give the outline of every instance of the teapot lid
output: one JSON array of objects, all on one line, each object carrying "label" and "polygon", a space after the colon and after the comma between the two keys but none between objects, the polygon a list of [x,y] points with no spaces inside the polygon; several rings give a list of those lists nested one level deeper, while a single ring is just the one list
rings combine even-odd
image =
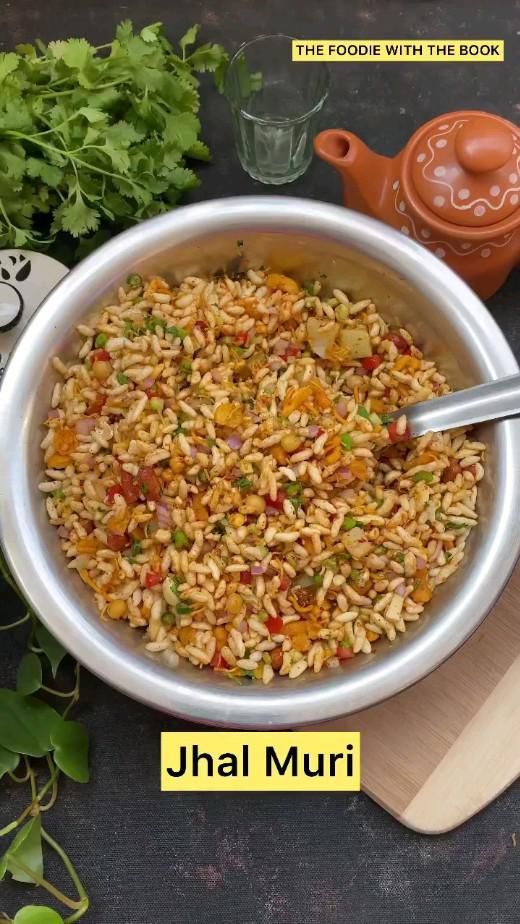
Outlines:
[{"label": "teapot lid", "polygon": [[520,130],[506,119],[487,113],[470,111],[450,114],[428,123],[418,134],[411,155],[411,172],[414,186],[423,203],[436,215],[444,221],[475,228],[491,225],[509,217],[518,209],[520,202]]}]

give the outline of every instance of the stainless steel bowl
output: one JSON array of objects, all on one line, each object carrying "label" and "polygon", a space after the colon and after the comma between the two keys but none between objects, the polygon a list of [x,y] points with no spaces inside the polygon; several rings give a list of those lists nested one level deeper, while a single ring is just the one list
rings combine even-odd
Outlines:
[{"label": "stainless steel bowl", "polygon": [[503,335],[480,301],[455,274],[427,251],[382,224],[345,209],[315,202],[282,197],[243,197],[190,206],[142,224],[113,239],[71,272],[47,298],[25,331],[6,369],[1,389],[0,457],[2,462],[0,517],[3,544],[11,569],[33,607],[51,631],[89,669],[120,690],[155,707],[197,721],[230,726],[285,727],[323,720],[369,707],[419,680],[453,653],[481,622],[503,587],[520,550],[520,477],[520,420],[507,421],[481,428],[489,449],[485,478],[479,490],[480,525],[473,531],[462,567],[436,594],[422,619],[391,647],[383,642],[374,655],[360,657],[338,669],[305,676],[294,682],[279,680],[267,687],[257,684],[237,686],[214,672],[196,670],[184,663],[174,672],[144,652],[141,634],[125,625],[102,622],[96,614],[90,594],[76,575],[66,569],[55,530],[48,524],[37,485],[41,475],[39,443],[54,376],[49,361],[56,352],[67,356],[75,340],[74,328],[97,304],[106,303],[128,272],[162,273],[176,280],[189,273],[209,273],[238,265],[242,251],[252,265],[267,264],[304,280],[325,273],[329,285],[343,287],[355,297],[371,295],[384,315],[409,326],[429,357],[434,357],[456,387],[474,384],[519,371]]}]

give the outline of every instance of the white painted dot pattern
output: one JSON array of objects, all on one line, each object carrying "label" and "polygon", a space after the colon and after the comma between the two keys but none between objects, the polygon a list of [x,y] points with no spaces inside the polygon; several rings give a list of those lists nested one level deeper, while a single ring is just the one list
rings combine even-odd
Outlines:
[{"label": "white painted dot pattern", "polygon": [[433,204],[438,207],[441,207],[445,205],[445,198],[442,196],[435,196],[433,200]]},{"label": "white painted dot pattern", "polygon": [[434,175],[437,177],[442,177],[446,175],[446,168],[443,166],[439,166],[434,169]]},{"label": "white painted dot pattern", "polygon": [[484,205],[477,205],[473,210],[475,216],[477,217],[481,217],[485,214],[486,210]]},{"label": "white painted dot pattern", "polygon": [[469,198],[471,194],[470,190],[467,188],[461,188],[458,192],[457,194],[459,199],[463,200],[463,201]]}]

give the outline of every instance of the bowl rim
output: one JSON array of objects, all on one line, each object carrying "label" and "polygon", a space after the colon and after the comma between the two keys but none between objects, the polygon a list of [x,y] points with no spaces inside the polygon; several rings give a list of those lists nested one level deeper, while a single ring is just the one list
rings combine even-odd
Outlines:
[{"label": "bowl rim", "polygon": [[31,512],[30,497],[37,488],[28,482],[26,459],[28,450],[27,409],[31,400],[30,372],[34,341],[49,346],[54,331],[63,327],[64,306],[82,299],[94,280],[112,272],[115,264],[127,265],[182,243],[208,235],[241,229],[297,232],[329,238],[354,247],[394,269],[434,301],[439,302],[438,284],[442,280],[443,302],[453,307],[457,324],[480,362],[487,380],[518,372],[516,360],[496,322],[464,281],[426,249],[382,223],[339,206],[300,198],[273,196],[248,196],[204,201],[157,217],[118,235],[75,267],[43,302],[24,331],[7,364],[0,389],[0,457],[4,471],[0,491],[0,539],[8,564],[28,601],[43,622],[75,658],[109,684],[137,700],[192,721],[231,727],[294,727],[357,712],[390,697],[423,678],[447,658],[474,632],[503,590],[520,550],[520,524],[516,515],[520,499],[520,480],[515,475],[515,464],[520,454],[520,418],[496,423],[497,459],[502,469],[494,504],[501,514],[493,535],[487,535],[484,544],[487,554],[463,600],[456,594],[448,618],[429,624],[426,631],[372,665],[370,670],[335,677],[335,684],[298,686],[298,682],[275,689],[256,685],[215,689],[185,681],[185,675],[163,669],[143,655],[126,650],[83,615],[64,583],[49,581],[41,524]]}]

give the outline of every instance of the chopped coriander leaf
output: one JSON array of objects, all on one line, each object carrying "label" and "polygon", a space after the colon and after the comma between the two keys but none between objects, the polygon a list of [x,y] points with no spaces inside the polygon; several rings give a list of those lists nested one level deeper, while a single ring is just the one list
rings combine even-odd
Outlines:
[{"label": "chopped coriander leaf", "polygon": [[95,347],[97,348],[101,348],[105,346],[108,340],[108,335],[105,333],[100,332],[102,333],[98,333],[95,339]]},{"label": "chopped coriander leaf", "polygon": [[188,360],[183,360],[179,365],[179,370],[185,374],[191,374],[192,370],[192,363]]},{"label": "chopped coriander leaf", "polygon": [[394,415],[390,413],[383,413],[380,415],[381,424],[386,425],[392,422],[394,418]]},{"label": "chopped coriander leaf", "polygon": [[348,451],[352,449],[353,445],[352,436],[348,433],[344,433],[341,437],[341,443],[344,449]]},{"label": "chopped coriander leaf", "polygon": [[249,490],[252,486],[252,481],[245,476],[241,476],[234,480],[233,484],[242,492]]},{"label": "chopped coriander leaf", "polygon": [[183,341],[187,335],[187,331],[184,328],[176,326],[170,326],[165,328],[165,332],[173,336],[174,339],[179,339]]},{"label": "chopped coriander leaf", "polygon": [[393,557],[394,557],[394,560],[401,564],[404,563],[404,553],[400,552],[396,552]]},{"label": "chopped coriander leaf", "polygon": [[299,512],[298,511],[302,505],[302,499],[298,497],[293,497],[295,498],[289,498],[289,500],[295,511],[295,512]]},{"label": "chopped coriander leaf", "polygon": [[127,375],[121,372],[119,372],[116,377],[119,384],[122,385],[129,383],[130,379]]},{"label": "chopped coriander leaf", "polygon": [[432,483],[434,476],[432,472],[424,471],[420,471],[412,475],[412,480],[417,483],[419,482]]},{"label": "chopped coriander leaf", "polygon": [[449,529],[459,530],[464,529],[466,528],[467,524],[461,524],[455,523],[452,521],[448,521],[445,526]]},{"label": "chopped coriander leaf", "polygon": [[350,530],[359,525],[357,520],[353,516],[347,515],[344,519],[342,527],[345,530]]},{"label": "chopped coriander leaf", "polygon": [[164,625],[168,626],[172,626],[176,621],[174,613],[168,611],[163,613],[161,617],[161,621]]},{"label": "chopped coriander leaf", "polygon": [[319,574],[315,574],[313,577],[313,582],[314,586],[319,587],[323,586],[323,575]]},{"label": "chopped coriander leaf", "polygon": [[227,528],[227,520],[223,518],[223,520],[216,522],[213,527],[213,531],[221,535],[225,535]]},{"label": "chopped coriander leaf", "polygon": [[190,541],[188,537],[184,531],[180,529],[176,529],[173,534],[173,542],[177,550],[185,549],[189,545]]},{"label": "chopped coriander leaf", "polygon": [[206,443],[207,441],[207,444],[210,448],[216,445],[216,439],[212,438],[207,438]]},{"label": "chopped coriander leaf", "polygon": [[182,580],[177,576],[175,576],[170,579],[170,588],[173,594],[178,595],[179,588],[182,582]]},{"label": "chopped coriander leaf", "polygon": [[342,647],[345,648],[351,648],[352,644],[350,640],[347,635],[345,635],[342,642]]},{"label": "chopped coriander leaf", "polygon": [[370,420],[370,415],[367,409],[362,405],[357,407],[357,415],[365,419]]},{"label": "chopped coriander leaf", "polygon": [[306,281],[308,282],[304,282],[302,288],[310,295],[314,295],[315,293],[315,282],[313,281]]},{"label": "chopped coriander leaf", "polygon": [[149,403],[152,410],[157,412],[157,413],[161,414],[164,408],[164,399],[157,397],[153,397]]},{"label": "chopped coriander leaf", "polygon": [[142,285],[142,277],[138,274],[130,274],[127,279],[127,285],[133,288]]},{"label": "chopped coriander leaf", "polygon": [[356,569],[352,569],[350,575],[350,580],[354,582],[355,583],[359,582],[361,574],[360,570]]},{"label": "chopped coriander leaf", "polygon": [[158,318],[153,316],[146,320],[146,329],[151,332],[154,333],[157,327],[163,327],[163,322]]},{"label": "chopped coriander leaf", "polygon": [[302,485],[298,482],[290,482],[285,488],[285,492],[287,497],[291,498],[296,497],[301,494],[302,490],[303,490]]},{"label": "chopped coriander leaf", "polygon": [[442,509],[437,509],[435,513],[435,519],[439,521],[441,521],[444,519],[445,515],[444,511],[440,510]]},{"label": "chopped coriander leaf", "polygon": [[52,495],[54,499],[61,500],[65,498],[65,493],[63,489],[55,489],[57,490],[53,491]]},{"label": "chopped coriander leaf", "polygon": [[132,557],[135,557],[141,554],[142,550],[142,546],[140,541],[138,540],[133,540],[132,543],[130,553]]},{"label": "chopped coriander leaf", "polygon": [[176,607],[177,614],[182,615],[189,615],[192,611],[192,605],[183,601],[179,601]]}]

